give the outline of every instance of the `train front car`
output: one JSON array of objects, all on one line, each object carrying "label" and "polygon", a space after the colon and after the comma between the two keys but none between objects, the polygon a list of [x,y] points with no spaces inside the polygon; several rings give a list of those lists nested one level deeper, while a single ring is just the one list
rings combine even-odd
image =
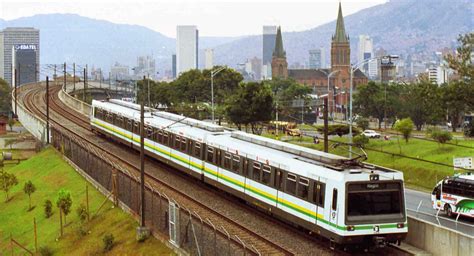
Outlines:
[{"label": "train front car", "polygon": [[[344,204],[339,206],[341,206],[344,218],[339,218],[338,233],[341,235],[339,243],[343,244],[355,244],[381,247],[389,243],[398,243],[404,239],[408,232],[404,193],[403,173],[396,171],[376,166],[371,166],[365,164],[357,169],[350,169],[346,170],[344,192]],[[334,210],[331,214],[331,219],[335,214]]]}]

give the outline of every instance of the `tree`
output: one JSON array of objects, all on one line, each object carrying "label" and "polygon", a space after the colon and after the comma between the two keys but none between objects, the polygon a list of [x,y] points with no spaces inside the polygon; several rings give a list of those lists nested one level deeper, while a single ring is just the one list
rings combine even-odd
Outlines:
[{"label": "tree", "polygon": [[6,198],[5,202],[8,202],[9,200],[9,192],[12,187],[18,184],[18,181],[15,175],[10,173],[8,173],[2,169],[1,168],[0,175],[0,186],[2,190],[6,193]]},{"label": "tree", "polygon": [[360,117],[362,118],[358,118],[356,122],[358,127],[359,127],[363,130],[365,130],[369,128],[369,120],[366,118]]},{"label": "tree", "polygon": [[441,95],[441,91],[437,85],[432,83],[428,80],[423,79],[421,82],[413,84],[406,84],[402,87],[401,100],[403,108],[401,115],[412,119],[417,130],[420,131],[422,127],[425,123],[436,124],[443,119],[444,112],[442,106]]},{"label": "tree", "polygon": [[50,200],[46,200],[44,204],[44,207],[45,217],[48,218],[52,216],[52,202]]},{"label": "tree", "polygon": [[[64,189],[60,189],[56,200],[56,204],[60,211],[60,214],[64,214],[64,222],[66,225],[66,217],[70,212],[72,204],[72,200],[71,197],[70,192]],[[60,217],[61,219],[63,218],[61,217]]]},{"label": "tree", "polygon": [[394,129],[401,133],[408,144],[409,138],[410,136],[414,127],[413,121],[409,118],[405,118],[401,120],[400,120],[395,123]]},{"label": "tree", "polygon": [[369,143],[369,138],[362,134],[358,135],[353,138],[353,143],[357,146],[362,148],[366,147],[364,146]]},{"label": "tree", "polygon": [[461,78],[457,81],[452,82],[448,85],[443,87],[443,100],[452,124],[452,130],[455,132],[460,123],[461,116],[463,112],[472,110],[474,107],[474,66],[473,68],[474,63],[471,62],[472,58],[472,50],[474,43],[474,33],[471,32],[467,34],[458,36],[458,40],[459,46],[456,51],[456,54],[449,54],[445,59],[448,63],[449,67],[456,71]]},{"label": "tree", "polygon": [[357,91],[354,95],[354,111],[363,116],[371,116],[379,119],[379,129],[381,128],[381,124],[386,114],[386,118],[394,117],[396,113],[399,113],[401,107],[399,95],[401,90],[400,86],[393,84],[388,84],[376,83],[371,81],[366,85],[362,85],[358,87]]},{"label": "tree", "polygon": [[290,78],[286,79],[275,78],[275,79],[265,81],[264,83],[270,86],[271,89],[275,96],[275,100],[278,102],[278,112],[283,116],[298,118],[294,117],[303,109],[301,108],[295,108],[293,104],[294,104],[295,100],[303,100],[307,107],[302,110],[307,111],[309,108],[309,104],[306,104],[310,99],[309,94],[311,93],[312,89],[309,87],[298,83],[294,80]]},{"label": "tree", "polygon": [[11,111],[11,88],[6,81],[1,78],[0,79],[0,112],[4,112],[7,113]]},{"label": "tree", "polygon": [[273,103],[273,96],[270,87],[262,83],[250,82],[248,83],[241,83],[236,93],[227,100],[225,111],[226,115],[232,123],[236,124],[240,130],[241,125],[251,125],[252,133],[261,134],[261,123],[270,121],[272,117]]},{"label": "tree", "polygon": [[431,133],[431,137],[435,140],[440,144],[443,144],[451,140],[452,140],[452,135],[448,131],[434,130]]},{"label": "tree", "polygon": [[[336,124],[332,125],[328,125],[328,135],[338,135],[340,138],[341,136],[349,134],[349,125],[341,124]],[[320,125],[318,126],[316,126],[316,128],[319,132],[324,133],[324,126]],[[352,131],[354,135],[360,132],[356,127],[353,127]]]},{"label": "tree", "polygon": [[29,199],[29,209],[31,209],[31,194],[35,192],[36,191],[36,187],[35,186],[31,181],[27,181],[24,185],[23,189],[24,193],[28,195]]}]

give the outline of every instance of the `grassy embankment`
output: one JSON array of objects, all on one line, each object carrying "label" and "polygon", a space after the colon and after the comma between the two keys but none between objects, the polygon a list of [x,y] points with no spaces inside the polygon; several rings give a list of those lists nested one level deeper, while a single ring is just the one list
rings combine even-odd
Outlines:
[{"label": "grassy embankment", "polygon": [[[453,163],[453,157],[474,157],[474,149],[450,145],[440,145],[435,142],[411,138],[407,144],[401,137],[399,141],[396,136],[392,136],[390,140],[386,141],[382,139],[370,139],[369,143],[366,147],[384,151],[391,153],[400,154],[421,159],[452,165]],[[381,153],[373,151],[367,149],[368,158],[367,162],[403,171],[406,184],[409,187],[422,190],[431,190],[439,179],[449,175],[453,175],[454,171],[453,168],[395,156],[390,154]],[[312,138],[306,137],[299,139],[300,138],[285,137],[289,142],[319,150],[323,150],[323,142],[320,137],[320,144],[314,144]],[[329,152],[344,156],[348,154],[347,147],[341,146],[334,149],[330,146],[335,142],[330,142]],[[463,145],[474,147],[474,140],[459,140],[454,142]],[[331,140],[346,142],[346,138],[332,137]],[[274,138],[274,135],[268,134],[264,134],[264,136]]]},{"label": "grassy embankment", "polygon": [[[110,233],[115,237],[115,247],[107,255],[168,255],[172,253],[166,246],[153,238],[141,243],[135,241],[135,229],[138,224],[133,218],[118,208],[113,208],[112,202],[107,202],[99,213],[95,215],[99,207],[106,198],[96,190],[71,167],[64,161],[59,153],[52,148],[48,148],[37,155],[13,167],[8,167],[8,172],[14,173],[18,177],[19,184],[10,191],[11,200],[5,203],[5,195],[2,191],[2,197],[0,201],[0,252],[11,252],[9,240],[10,235],[29,249],[34,251],[33,217],[37,219],[38,247],[47,246],[52,249],[55,255],[87,255],[103,253],[103,243],[102,239],[105,234]],[[59,213],[55,203],[58,191],[62,188],[69,190],[73,201],[71,212],[67,217],[67,224],[64,232],[64,236],[59,238]],[[86,202],[85,189],[89,184],[89,192],[90,210],[92,217],[90,222],[83,223],[83,230],[88,232],[83,236],[79,230],[81,223],[76,213],[77,206]],[[36,187],[36,192],[32,194],[32,210],[28,211],[28,196],[22,191],[24,183],[30,179]],[[46,199],[53,201],[53,214],[49,219],[45,218],[43,204]],[[15,252],[23,254],[25,252],[15,247]]]}]

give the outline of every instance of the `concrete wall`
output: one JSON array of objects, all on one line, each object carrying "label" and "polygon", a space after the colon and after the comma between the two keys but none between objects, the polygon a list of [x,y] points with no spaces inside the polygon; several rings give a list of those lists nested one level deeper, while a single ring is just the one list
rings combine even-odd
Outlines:
[{"label": "concrete wall", "polygon": [[71,107],[75,110],[84,115],[89,116],[89,115],[91,111],[91,105],[88,104],[77,99],[70,95],[66,92],[64,86],[60,92],[59,91],[59,96],[60,100]]},{"label": "concrete wall", "polygon": [[[47,142],[46,131],[47,133],[46,126],[46,122],[41,119],[28,111],[19,99],[17,109],[17,113],[18,119],[27,130],[36,138],[45,144]],[[30,89],[31,87],[38,86],[35,82],[31,84],[25,84],[18,88],[18,95],[21,91]],[[12,105],[13,111],[15,108],[15,102],[14,95],[15,97],[14,90],[12,92]]]},{"label": "concrete wall", "polygon": [[450,255],[455,256],[474,255],[474,237],[469,236],[440,226],[429,223],[417,218],[409,217],[408,220],[408,226],[409,232],[405,242],[411,245],[431,253],[435,256],[439,255],[441,256]]}]

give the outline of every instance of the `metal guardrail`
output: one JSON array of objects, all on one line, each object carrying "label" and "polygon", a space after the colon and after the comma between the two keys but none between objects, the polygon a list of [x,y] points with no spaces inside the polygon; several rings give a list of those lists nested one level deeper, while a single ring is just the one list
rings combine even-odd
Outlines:
[{"label": "metal guardrail", "polygon": [[[451,231],[460,233],[460,234],[468,236],[474,239],[474,225],[472,224],[461,222],[459,220],[460,214],[454,219],[438,215],[441,210],[438,210],[435,214],[422,211],[419,210],[422,204],[422,200],[420,200],[417,209],[413,209],[407,208],[407,211],[414,213],[414,217],[430,222],[435,225],[437,224],[439,226],[450,230]],[[467,233],[463,231],[469,231]]]}]

